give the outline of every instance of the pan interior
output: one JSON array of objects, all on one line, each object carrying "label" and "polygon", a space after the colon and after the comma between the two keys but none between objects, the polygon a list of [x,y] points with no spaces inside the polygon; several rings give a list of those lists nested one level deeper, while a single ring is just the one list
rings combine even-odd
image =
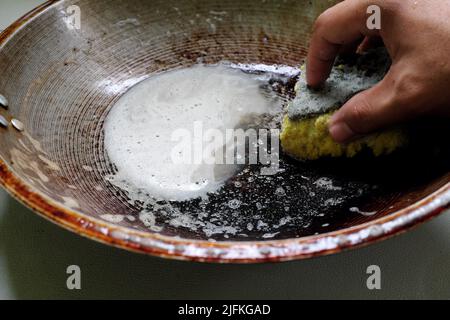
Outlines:
[{"label": "pan interior", "polygon": [[[156,200],[144,192],[137,198],[107,180],[117,171],[106,152],[104,142],[105,119],[113,106],[132,87],[152,76],[198,64],[213,65],[224,62],[237,66],[245,72],[258,75],[282,73],[285,67],[296,69],[304,58],[312,24],[316,16],[329,5],[332,1],[268,1],[258,2],[247,0],[150,1],[140,0],[115,1],[113,6],[106,0],[81,0],[76,3],[81,9],[81,29],[73,28],[68,21],[68,2],[62,1],[52,6],[19,30],[0,49],[0,93],[9,99],[9,111],[1,111],[9,117],[14,116],[24,123],[26,129],[23,133],[0,129],[0,156],[16,175],[40,193],[63,205],[86,215],[135,230],[180,238],[219,241],[267,240],[297,238],[351,227],[385,216],[410,205],[432,193],[450,181],[449,148],[444,124],[417,124],[411,129],[412,145],[407,149],[388,157],[374,159],[366,155],[354,159],[322,160],[314,163],[296,162],[279,153],[280,169],[275,175],[261,175],[261,166],[246,166],[206,201],[201,199],[175,202]],[[267,85],[284,102],[291,98],[296,75],[288,73],[281,77],[270,77]],[[270,122],[279,127],[279,117]]]}]

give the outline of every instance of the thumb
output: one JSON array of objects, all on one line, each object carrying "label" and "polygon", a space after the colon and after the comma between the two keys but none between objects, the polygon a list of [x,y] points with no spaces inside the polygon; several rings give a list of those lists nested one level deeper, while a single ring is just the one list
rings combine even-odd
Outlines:
[{"label": "thumb", "polygon": [[395,90],[391,72],[389,72],[383,80],[373,87],[356,95],[351,99],[339,110],[334,114],[329,124],[329,131],[333,139],[339,143],[344,143],[356,138],[387,126],[401,121],[410,116],[408,113],[408,108],[401,106],[395,96]]}]

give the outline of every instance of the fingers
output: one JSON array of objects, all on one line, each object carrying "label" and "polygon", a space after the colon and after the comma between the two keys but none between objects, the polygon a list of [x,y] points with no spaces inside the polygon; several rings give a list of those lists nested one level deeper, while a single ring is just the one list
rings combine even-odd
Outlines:
[{"label": "fingers", "polygon": [[366,13],[368,5],[367,1],[357,0],[346,0],[327,10],[317,19],[311,41],[307,61],[307,81],[309,86],[318,87],[328,78],[336,57],[342,46],[349,45],[360,39],[364,35],[372,35],[366,27]]},{"label": "fingers", "polygon": [[329,126],[329,131],[332,137],[336,142],[343,143],[348,142],[358,137],[401,121],[414,116],[410,113],[415,109],[409,105],[413,99],[401,99],[396,92],[393,73],[389,72],[383,81],[372,88],[356,95],[351,99],[338,111],[334,115],[330,121]]}]

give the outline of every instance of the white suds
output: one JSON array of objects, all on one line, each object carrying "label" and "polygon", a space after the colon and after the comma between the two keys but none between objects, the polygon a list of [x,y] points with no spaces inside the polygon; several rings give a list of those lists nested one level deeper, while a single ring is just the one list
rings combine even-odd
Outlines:
[{"label": "white suds", "polygon": [[101,215],[100,217],[105,220],[112,223],[119,223],[123,221],[124,220],[124,216],[119,214],[114,215],[112,214],[103,214],[105,215]]},{"label": "white suds", "polygon": [[313,183],[318,187],[323,188],[327,190],[335,190],[337,191],[342,190],[342,187],[335,186],[334,187],[333,182],[330,178],[324,177],[318,179]]},{"label": "white suds", "polygon": [[[205,196],[209,192],[213,192],[221,187],[225,181],[236,173],[237,167],[233,165],[206,164],[205,158],[215,157],[215,150],[207,150],[211,143],[200,141],[202,153],[198,162],[198,123],[204,133],[211,129],[222,131],[225,137],[225,130],[238,128],[244,118],[253,115],[259,115],[272,112],[278,106],[275,99],[271,99],[264,95],[261,88],[262,83],[253,76],[234,69],[221,66],[208,67],[204,66],[195,66],[190,68],[168,72],[148,79],[135,86],[121,98],[111,110],[105,122],[105,146],[110,159],[117,169],[117,173],[108,179],[120,188],[124,182],[135,187],[146,191],[154,197],[166,200],[182,201]],[[176,159],[191,159],[191,161],[174,162],[174,152]],[[188,149],[192,150],[190,154],[185,154]]]},{"label": "white suds", "polygon": [[[371,55],[361,56],[355,66],[341,65],[333,68],[329,77],[321,90],[313,90],[309,88],[307,84],[305,66],[295,87],[296,97],[289,106],[288,111],[288,116],[292,119],[297,119],[322,114],[339,107],[355,94],[372,87],[380,81],[385,75],[390,64],[388,53],[383,49],[374,49]],[[376,72],[368,74],[367,70],[372,68],[377,65]]]},{"label": "white suds", "polygon": [[368,212],[362,211],[357,207],[351,207],[353,208],[348,209],[352,212],[360,214],[364,216],[372,216],[376,214],[378,212],[376,211]]}]

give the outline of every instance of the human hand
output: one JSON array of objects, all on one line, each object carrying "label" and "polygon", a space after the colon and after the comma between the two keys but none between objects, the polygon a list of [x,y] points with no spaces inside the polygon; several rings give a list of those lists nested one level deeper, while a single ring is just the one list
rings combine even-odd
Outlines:
[{"label": "human hand", "polygon": [[[381,38],[385,45],[392,59],[392,66],[383,80],[372,88],[356,95],[351,99],[334,115],[329,124],[329,132],[336,142],[345,142],[379,129],[425,115],[441,115],[450,116],[450,0],[345,0],[326,11],[316,20],[307,61],[307,83],[314,88],[320,86],[328,77],[337,54],[343,49],[362,42],[367,43],[367,39]],[[376,5],[381,8],[381,30],[369,30],[367,26],[367,8],[372,5]]]}]

